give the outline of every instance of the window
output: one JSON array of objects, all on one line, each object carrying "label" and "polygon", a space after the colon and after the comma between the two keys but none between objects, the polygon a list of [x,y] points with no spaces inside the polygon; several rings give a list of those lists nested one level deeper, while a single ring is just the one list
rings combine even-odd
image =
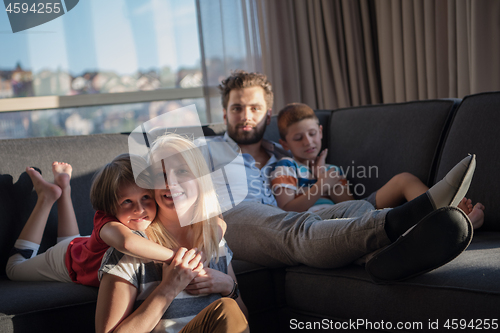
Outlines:
[{"label": "window", "polygon": [[195,103],[202,123],[222,122],[222,111],[216,87],[221,79],[234,69],[259,70],[260,57],[257,45],[257,24],[252,17],[252,1],[151,0],[83,0],[62,16],[44,24],[21,32],[11,33],[6,11],[0,11],[0,134],[1,138],[67,135],[130,131],[149,118],[177,107]]}]

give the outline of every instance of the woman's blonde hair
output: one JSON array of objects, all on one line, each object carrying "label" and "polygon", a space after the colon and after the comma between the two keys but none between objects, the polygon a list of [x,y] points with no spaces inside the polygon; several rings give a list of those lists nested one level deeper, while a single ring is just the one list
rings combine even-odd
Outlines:
[{"label": "woman's blonde hair", "polygon": [[[196,247],[204,252],[209,262],[214,257],[218,262],[218,221],[221,216],[221,210],[207,164],[201,152],[195,144],[187,138],[173,133],[166,133],[155,140],[152,146],[151,150],[153,157],[158,149],[172,149],[181,155],[190,169],[196,179],[198,186],[198,197],[195,203],[195,208],[192,219],[192,223],[187,227],[192,228],[194,235],[194,242],[193,247]],[[150,239],[168,248],[177,248],[179,245],[162,224],[159,220],[158,216],[150,225],[146,231]]]}]

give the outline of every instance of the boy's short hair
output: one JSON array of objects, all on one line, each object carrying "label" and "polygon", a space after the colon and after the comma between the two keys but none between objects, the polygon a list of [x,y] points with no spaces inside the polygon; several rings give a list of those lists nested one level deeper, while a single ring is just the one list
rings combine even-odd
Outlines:
[{"label": "boy's short hair", "polygon": [[225,79],[221,81],[221,83],[218,87],[221,94],[223,108],[227,110],[229,99],[230,91],[234,89],[240,89],[254,87],[259,87],[263,88],[264,92],[264,96],[266,104],[267,110],[271,109],[273,104],[273,96],[272,85],[268,80],[266,75],[259,73],[251,72],[251,73],[241,70],[235,70],[237,71],[232,71],[230,76]]},{"label": "boy's short hair", "polygon": [[277,121],[280,138],[286,142],[286,137],[289,127],[294,124],[305,119],[314,119],[319,125],[319,121],[312,108],[305,104],[301,103],[292,103],[287,105],[279,112]]}]

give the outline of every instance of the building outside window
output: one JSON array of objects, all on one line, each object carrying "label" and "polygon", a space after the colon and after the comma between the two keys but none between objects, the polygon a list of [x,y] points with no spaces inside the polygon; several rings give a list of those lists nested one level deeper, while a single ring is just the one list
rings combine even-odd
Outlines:
[{"label": "building outside window", "polygon": [[[195,103],[202,123],[222,122],[222,108],[218,97],[217,84],[233,69],[260,70],[260,54],[252,5],[252,1],[154,0],[87,0],[77,2],[76,6],[58,18],[33,28],[13,33],[10,26],[7,11],[0,11],[0,139],[28,137],[126,132],[131,131],[143,122],[166,112]],[[178,125],[182,126],[181,118]]]}]

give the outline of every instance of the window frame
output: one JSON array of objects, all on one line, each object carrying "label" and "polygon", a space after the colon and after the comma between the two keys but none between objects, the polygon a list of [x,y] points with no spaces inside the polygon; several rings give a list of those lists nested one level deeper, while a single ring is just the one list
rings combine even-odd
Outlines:
[{"label": "window frame", "polygon": [[[23,97],[0,99],[0,112],[34,111],[37,110],[48,110],[62,108],[109,105],[149,102],[160,101],[167,101],[185,99],[207,98],[220,96],[217,87],[195,87],[193,88],[182,88],[160,89],[149,91],[141,91],[117,93],[109,93],[87,94],[68,96],[45,96]],[[211,119],[209,107],[207,105],[207,119]]]}]

